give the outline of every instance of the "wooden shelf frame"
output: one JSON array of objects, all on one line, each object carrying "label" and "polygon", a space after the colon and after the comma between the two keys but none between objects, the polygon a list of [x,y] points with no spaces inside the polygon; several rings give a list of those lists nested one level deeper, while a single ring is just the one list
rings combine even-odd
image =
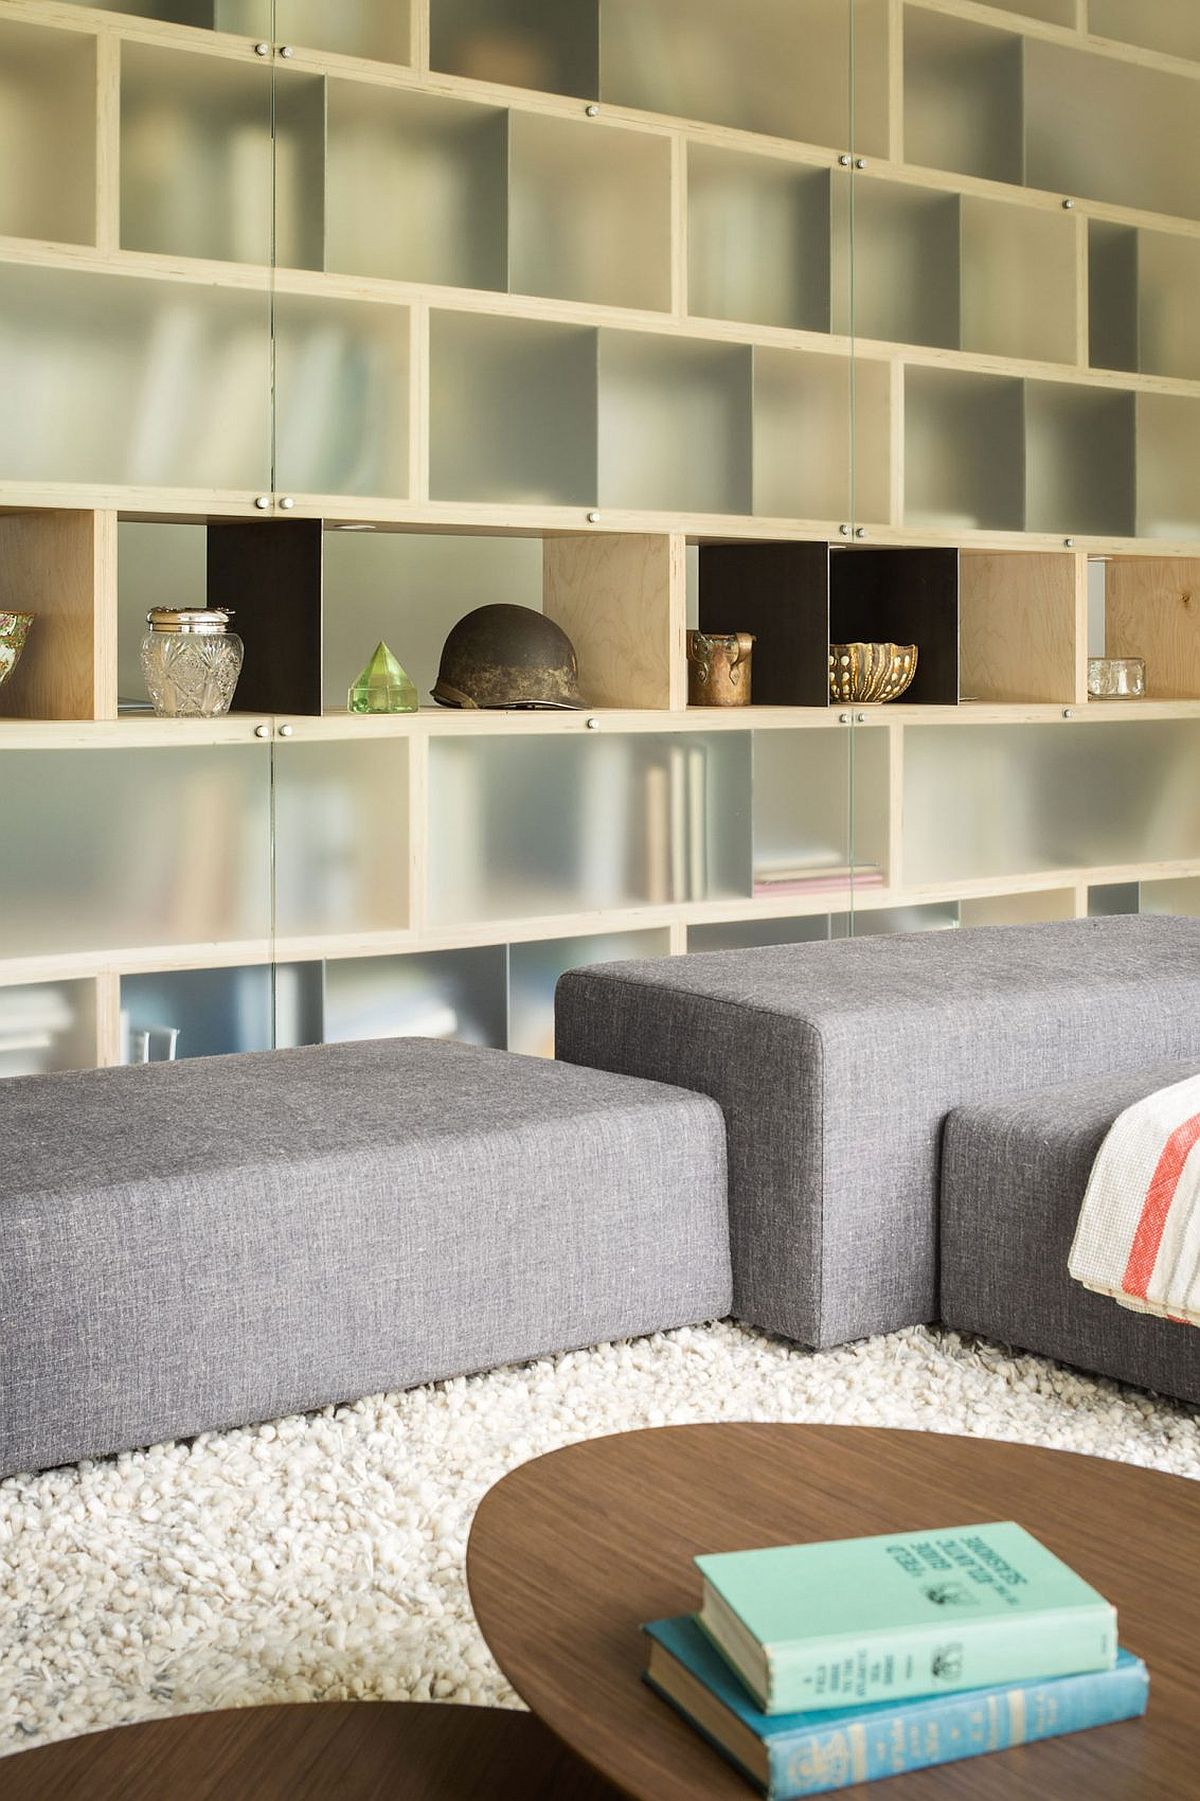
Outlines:
[{"label": "wooden shelf frame", "polygon": [[[0,987],[75,983],[81,1038],[100,1063],[119,1056],[122,976],[429,955],[649,934],[674,953],[687,949],[689,929],[943,909],[970,923],[1086,914],[1090,887],[1200,881],[1200,859],[1110,864],[915,884],[906,875],[905,770],[914,731],[1200,725],[1200,636],[1192,630],[1192,596],[1200,570],[1200,512],[1177,472],[1200,447],[1200,364],[1183,325],[1111,365],[1092,243],[1134,243],[1134,300],[1150,303],[1157,258],[1171,282],[1200,255],[1200,219],[1041,186],[905,162],[905,24],[964,27],[1016,47],[1023,70],[1062,66],[1127,91],[1180,94],[1200,69],[1142,8],[1140,46],[1103,36],[1121,23],[1108,0],[1028,0],[1035,16],[982,0],[861,0],[863,131],[857,144],[797,138],[600,99],[591,118],[582,96],[431,68],[431,0],[387,10],[402,21],[391,62],[297,44],[286,61],[249,38],[43,0],[4,0],[0,29],[70,75],[77,136],[64,146],[68,206],[32,213],[0,208],[0,269],[150,283],[185,300],[224,295],[282,319],[357,319],[395,347],[386,492],[329,492],[314,460],[232,486],[0,480],[0,599],[40,614],[23,666],[0,699],[0,752],[262,745],[262,758],[392,748],[401,758],[396,919],[386,930],[276,929],[254,938],[7,960]],[[589,712],[501,718],[437,712],[373,720],[299,712],[285,694],[254,697],[257,710],[206,723],[117,716],[117,516],[234,522],[325,521],[413,532],[508,534],[543,538],[542,605],[576,640]],[[860,801],[854,852],[887,880],[822,891],[596,907],[446,926],[431,918],[432,764],[452,742],[636,735],[728,744],[732,732],[831,768],[852,744]],[[785,705],[726,712],[685,707],[688,543],[835,547],[858,530],[880,551],[957,550],[960,686],[979,700],[842,709]],[[703,492],[641,480],[557,502],[444,494],[431,424],[445,414],[429,358],[442,319],[470,330],[591,334],[597,344],[596,409],[639,382],[655,398],[626,428],[644,434],[677,416],[677,372],[710,371],[749,442],[749,476]],[[133,102],[159,73],[235,109],[275,90],[298,176],[277,217],[284,266],[271,267],[252,239],[121,237]],[[448,134],[444,157],[466,205],[504,211],[504,231],[485,256],[375,265],[327,240],[323,169],[305,151],[317,105],[332,93],[339,115],[377,118],[380,138]],[[921,449],[911,441],[912,395],[927,378],[1019,391],[1011,519],[936,524],[914,512]],[[857,461],[858,487],[758,480],[784,441],[790,377],[827,396],[857,388],[857,426],[838,458]],[[1125,513],[1094,517],[1030,506],[1065,460],[1040,448],[1043,438],[1086,454],[1095,415],[1119,417],[1139,474]],[[703,235],[731,231],[760,194],[781,195],[781,245],[807,247],[817,273],[798,296],[778,269],[723,295]],[[1151,699],[1134,704],[1086,701],[1087,554],[1109,556],[1108,652],[1147,656]],[[639,230],[645,282],[612,281],[612,258],[587,259],[605,226],[602,200],[574,243],[571,202],[603,185],[648,195]],[[851,308],[850,269],[861,285],[921,254],[929,219],[945,222],[943,287],[900,315]],[[1054,318],[1021,317],[1021,271],[1035,267]],[[567,226],[558,251],[519,232],[557,208]],[[715,222],[702,191],[740,188]],[[298,225],[297,193],[322,229],[319,244]],[[37,50],[66,35],[72,54],[59,60]],[[1003,261],[1003,292],[979,292]],[[859,220],[853,245],[845,230],[851,194]],[[63,102],[50,96],[44,113],[55,130]],[[414,218],[429,201],[405,187]]]},{"label": "wooden shelf frame", "polygon": [[[837,167],[845,151],[606,105],[590,121],[573,98],[433,73],[420,64],[379,63],[297,48],[288,63],[257,56],[252,40],[40,0],[10,0],[0,31],[62,33],[96,44],[95,245],[52,244],[40,239],[0,239],[0,267],[80,271],[253,295],[304,326],[335,320],[375,346],[377,380],[392,384],[408,423],[376,456],[383,493],[363,493],[364,469],[347,470],[341,492],[310,478],[329,463],[309,447],[271,476],[264,456],[258,487],[197,490],[11,478],[0,483],[0,506],[131,504],[159,512],[215,510],[249,518],[286,495],[305,516],[452,525],[464,518],[565,531],[598,508],[609,528],[710,525],[714,532],[787,538],[833,534],[851,512],[881,543],[956,542],[1001,547],[1015,534],[1048,549],[1061,529],[1095,549],[1130,551],[1149,536],[1152,551],[1185,551],[1200,544],[1200,511],[1173,470],[1200,442],[1200,380],[1153,369],[1145,373],[1087,367],[1089,231],[1126,228],[1186,250],[1200,223],[1082,200],[1065,219],[1062,195],[870,157],[848,174]],[[132,58],[163,57],[191,79],[222,66],[288,94],[324,81],[405,105],[412,120],[478,117],[534,132],[558,131],[586,146],[585,187],[605,162],[601,144],[661,146],[658,213],[648,242],[658,244],[660,307],[648,309],[553,294],[538,298],[483,289],[116,248],[112,227],[119,214],[122,45]],[[562,507],[475,492],[456,505],[430,468],[429,315],[436,321],[472,314],[543,326],[595,330],[616,357],[633,358],[654,335],[702,346],[715,365],[719,343],[750,348],[752,431],[761,453],[747,452],[741,483],[686,491],[660,482],[662,504],[626,508],[619,492],[585,476]],[[946,203],[961,270],[944,272],[958,302],[934,307],[946,319],[912,323],[914,335],[965,340],[916,344],[846,332],[850,319],[838,294],[849,257],[830,206],[828,323],[842,330],[692,317],[687,300],[689,151],[711,174],[723,160],[775,182],[789,170],[837,195],[859,185],[864,284],[872,263],[870,218],[878,200],[885,269],[894,232],[888,210],[900,207],[903,257],[919,256],[922,241],[903,226]],[[1021,383],[1032,407],[1058,383],[1057,414],[1066,418],[1068,387],[1084,390],[1074,408],[1082,421],[1103,404],[1097,389],[1125,398],[1124,454],[1137,462],[1137,494],[1110,514],[1063,503],[1043,520],[1025,506],[1007,518],[984,518],[922,504],[907,417],[905,372],[916,371],[914,394],[926,387],[921,370]],[[787,354],[835,404],[843,377],[869,395],[847,451],[858,463],[857,495],[812,481],[763,487],[752,468],[781,466],[774,447],[796,428],[768,397],[775,351]],[[1078,31],[963,0],[906,0],[908,14],[1030,43],[1083,43]],[[990,270],[1022,260],[991,254],[992,245],[1026,247],[1043,289],[1051,267],[1057,324],[1049,332],[1041,307],[1020,330],[1011,325],[1023,285],[1018,277],[1004,304],[986,298]],[[278,350],[281,405],[308,362],[288,337]],[[1140,68],[1152,65],[1140,51],[1108,59]],[[892,18],[887,51],[896,58],[901,19]],[[429,35],[416,6],[411,46]],[[538,150],[547,170],[572,160]],[[685,353],[662,345],[663,368]],[[1032,346],[1044,353],[1037,360],[1009,353]],[[1013,439],[1013,473],[1027,449]],[[794,407],[806,408],[803,380]]]}]

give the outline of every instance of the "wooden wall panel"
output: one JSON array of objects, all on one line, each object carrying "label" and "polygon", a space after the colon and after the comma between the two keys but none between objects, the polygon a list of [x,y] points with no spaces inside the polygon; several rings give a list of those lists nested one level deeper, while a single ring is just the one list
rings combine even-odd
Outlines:
[{"label": "wooden wall panel", "polygon": [[14,672],[0,690],[0,718],[56,720],[112,719],[116,717],[116,513],[57,510],[0,515],[0,609],[35,614],[26,648]]},{"label": "wooden wall panel", "polygon": [[962,551],[960,558],[960,682],[962,695],[982,701],[1079,703],[1086,699],[1086,558],[1068,553],[1040,552],[1013,554]]},{"label": "wooden wall panel", "polygon": [[683,579],[682,546],[668,535],[621,534],[547,538],[544,551],[544,611],[570,635],[578,656],[580,687],[586,703],[596,707],[667,708],[673,704],[672,683],[673,650],[682,656],[682,645],[674,646],[678,636],[679,592]]},{"label": "wooden wall panel", "polygon": [[1144,657],[1149,699],[1200,698],[1200,559],[1164,558],[1113,559],[1107,564],[1105,595],[1106,654],[1111,657]]}]

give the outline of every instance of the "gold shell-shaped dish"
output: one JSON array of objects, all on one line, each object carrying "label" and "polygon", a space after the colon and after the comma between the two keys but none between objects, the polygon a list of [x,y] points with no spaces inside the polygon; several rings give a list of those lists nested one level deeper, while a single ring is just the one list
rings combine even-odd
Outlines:
[{"label": "gold shell-shaped dish", "polygon": [[19,659],[34,619],[33,615],[0,610],[0,685],[11,674]]},{"label": "gold shell-shaped dish", "polygon": [[918,654],[917,645],[899,645],[889,642],[857,642],[830,645],[829,666],[831,700],[840,703],[886,702],[895,699],[907,689],[915,676]]}]

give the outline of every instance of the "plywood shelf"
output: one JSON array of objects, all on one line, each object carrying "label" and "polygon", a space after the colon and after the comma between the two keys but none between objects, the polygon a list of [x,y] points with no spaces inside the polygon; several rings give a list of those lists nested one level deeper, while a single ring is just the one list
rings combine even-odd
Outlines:
[{"label": "plywood shelf", "polygon": [[[1098,0],[806,0],[802,27],[794,0],[472,0],[133,0],[134,13],[59,0],[9,0],[0,19],[0,347],[21,384],[0,431],[0,600],[40,615],[22,670],[0,694],[0,749],[16,774],[37,763],[43,811],[65,808],[70,766],[122,796],[120,844],[78,831],[72,874],[89,885],[91,950],[58,912],[44,862],[4,908],[22,954],[0,963],[0,988],[55,1018],[53,1062],[115,1061],[131,1032],[187,1015],[192,1052],[442,1024],[480,1041],[542,1050],[556,973],[597,956],[664,954],[698,944],[1075,916],[1103,902],[1200,909],[1200,827],[1188,786],[1200,733],[1200,656],[1190,621],[1200,551],[1200,352],[1188,306],[1200,267],[1200,45],[1177,6]],[[422,713],[364,720],[338,710],[373,642],[386,636],[427,695],[446,629],[469,606],[494,597],[543,608],[576,642],[587,712],[565,715]],[[800,683],[789,594],[762,597],[757,656],[764,704],[733,712],[686,708],[685,629],[696,615],[693,549],[707,557],[820,563],[826,586]],[[238,588],[248,711],[208,723],[116,714],[117,695],[138,692],[137,644],[147,603]],[[823,705],[829,634],[918,641],[922,687],[892,707]],[[1088,557],[1107,556],[1107,652],[1146,656],[1151,699],[1088,703]],[[755,896],[755,876],[787,865],[824,870],[834,886]],[[222,854],[187,884],[189,819]],[[1146,797],[1178,792],[1172,836]],[[955,567],[958,581],[930,602],[932,571]]]}]

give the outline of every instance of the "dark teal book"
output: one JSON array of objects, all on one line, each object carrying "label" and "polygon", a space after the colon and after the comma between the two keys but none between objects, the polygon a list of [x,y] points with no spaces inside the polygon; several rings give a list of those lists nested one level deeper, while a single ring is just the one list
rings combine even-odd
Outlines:
[{"label": "dark teal book", "polygon": [[920,1698],[768,1716],[757,1709],[742,1685],[691,1615],[647,1624],[650,1650],[644,1679],[773,1801],[786,1801],[1139,1716],[1146,1710],[1148,1675],[1144,1662],[1122,1649],[1110,1670]]}]

